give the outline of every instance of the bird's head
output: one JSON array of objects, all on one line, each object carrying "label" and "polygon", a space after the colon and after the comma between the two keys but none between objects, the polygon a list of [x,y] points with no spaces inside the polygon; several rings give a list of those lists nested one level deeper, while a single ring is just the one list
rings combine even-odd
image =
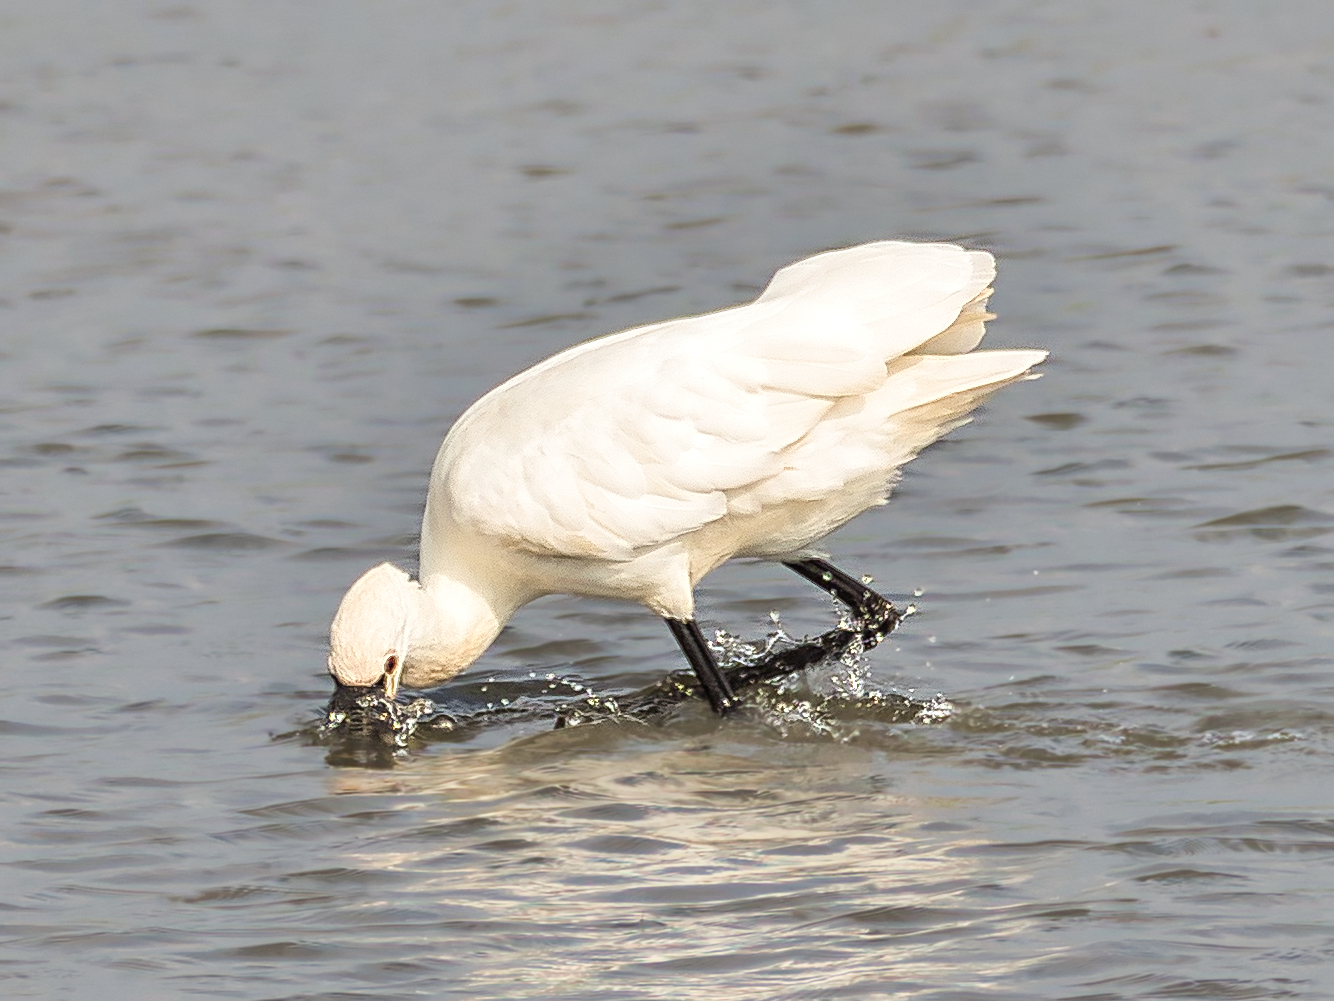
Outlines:
[{"label": "bird's head", "polygon": [[340,687],[365,688],[382,684],[387,700],[395,698],[403,671],[420,593],[419,585],[403,571],[387,562],[367,571],[346,591],[331,625],[328,670]]}]

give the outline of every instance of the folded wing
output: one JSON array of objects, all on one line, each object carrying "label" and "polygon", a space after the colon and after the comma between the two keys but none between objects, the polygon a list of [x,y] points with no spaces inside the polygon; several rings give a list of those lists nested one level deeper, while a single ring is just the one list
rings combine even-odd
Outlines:
[{"label": "folded wing", "polygon": [[991,255],[946,245],[883,242],[822,254],[781,269],[760,297],[750,305],[632,330],[576,346],[515,377],[472,406],[446,438],[434,473],[454,521],[535,553],[623,560],[727,517],[744,518],[788,504],[814,504],[844,494],[830,509],[831,524],[812,521],[823,532],[885,497],[901,464],[960,422],[989,393],[1023,376],[1046,356],[1040,351],[969,352],[981,340],[994,266]]}]

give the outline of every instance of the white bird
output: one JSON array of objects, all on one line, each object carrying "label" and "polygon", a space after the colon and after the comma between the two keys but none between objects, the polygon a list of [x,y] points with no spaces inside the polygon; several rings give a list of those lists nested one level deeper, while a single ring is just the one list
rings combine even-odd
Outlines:
[{"label": "white bird", "polygon": [[388,562],[366,572],[347,591],[332,622],[328,667],[339,687],[383,686],[384,695],[442,684],[479,659],[517,609],[544,594],[561,593],[638,601],[667,621],[718,713],[737,703],[695,623],[694,587],[707,573],[733,557],[780,561],[817,583],[865,594],[861,584],[821,560],[814,543],[861,512],[885,502],[903,464],[951,429],[993,391],[1025,377],[1047,356],[1042,350],[972,351],[982,339],[995,267],[991,254],[950,245],[884,241],[819,254],[780,269],[753,303],[627,330],[575,345],[514,376],[473,404],[447,433],[433,466],[422,527],[419,582]]}]

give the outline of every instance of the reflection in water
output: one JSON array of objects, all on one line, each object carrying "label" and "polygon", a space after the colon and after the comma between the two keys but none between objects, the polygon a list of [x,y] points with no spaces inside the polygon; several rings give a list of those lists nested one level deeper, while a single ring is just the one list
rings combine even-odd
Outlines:
[{"label": "reflection in water", "polygon": [[[674,752],[616,747],[634,732],[601,727],[543,735],[445,767],[442,760],[427,761],[397,777],[451,805],[449,821],[419,821],[389,842],[370,844],[346,861],[358,871],[403,873],[423,898],[443,901],[463,919],[445,924],[430,951],[443,957],[477,934],[497,961],[515,944],[547,938],[547,946],[517,973],[503,964],[479,963],[479,989],[537,997],[559,983],[566,992],[587,979],[591,961],[610,980],[668,989],[681,976],[743,977],[751,981],[741,995],[752,997],[837,970],[850,983],[883,974],[884,948],[866,946],[865,935],[877,928],[904,936],[892,947],[896,964],[940,968],[924,929],[938,921],[942,893],[968,883],[975,861],[924,851],[885,817],[908,813],[912,806],[875,788],[854,756],[840,756],[834,744],[806,747],[804,758],[766,761],[697,744]],[[349,773],[338,779],[343,794],[366,795],[376,790],[371,773]],[[494,874],[475,882],[472,856]],[[496,891],[508,883],[525,887],[520,896]],[[454,857],[461,865],[440,865],[442,857]]]}]

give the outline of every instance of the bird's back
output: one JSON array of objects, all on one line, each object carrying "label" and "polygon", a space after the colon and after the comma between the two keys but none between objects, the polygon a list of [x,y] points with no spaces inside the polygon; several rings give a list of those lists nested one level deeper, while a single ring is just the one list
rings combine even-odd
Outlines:
[{"label": "bird's back", "polygon": [[731,555],[777,556],[800,550],[859,512],[884,500],[902,464],[958,423],[991,392],[1026,375],[1045,351],[971,351],[982,338],[994,265],[991,255],[950,245],[879,242],[818,255],[781,269],[755,303],[653,325],[582,343],[521,373],[475,403],[449,432],[437,459],[423,547],[423,577],[442,533],[471,533],[525,553],[611,562],[633,560],[657,546],[697,543],[711,563]]}]

